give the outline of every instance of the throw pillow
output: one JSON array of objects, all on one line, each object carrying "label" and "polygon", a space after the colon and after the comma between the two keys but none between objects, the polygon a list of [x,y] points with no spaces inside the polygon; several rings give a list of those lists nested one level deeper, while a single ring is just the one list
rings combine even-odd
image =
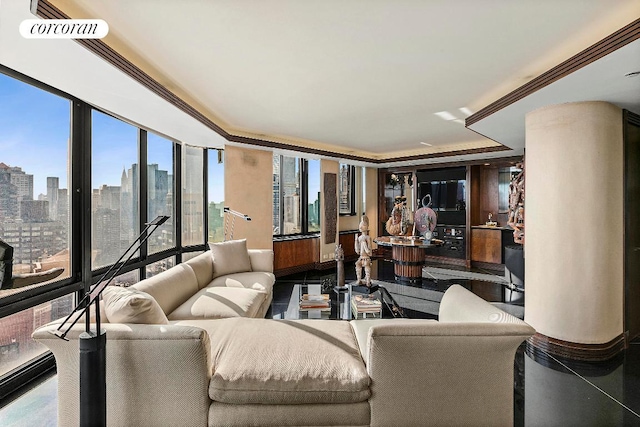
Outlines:
[{"label": "throw pillow", "polygon": [[109,286],[102,292],[106,315],[110,323],[127,323],[150,324],[168,324],[168,320],[162,309],[154,298],[147,293],[135,289],[116,286]]},{"label": "throw pillow", "polygon": [[250,258],[248,252],[246,244],[246,239],[216,243],[209,243],[212,252],[214,268],[213,277],[217,277],[230,274],[242,272],[248,272],[252,271]]}]

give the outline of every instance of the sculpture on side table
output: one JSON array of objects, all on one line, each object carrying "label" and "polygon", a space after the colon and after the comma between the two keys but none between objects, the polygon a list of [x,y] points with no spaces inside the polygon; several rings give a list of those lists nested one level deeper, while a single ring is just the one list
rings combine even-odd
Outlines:
[{"label": "sculpture on side table", "polygon": [[370,287],[371,285],[371,263],[372,247],[371,238],[369,235],[369,221],[367,216],[363,214],[359,227],[360,234],[356,236],[355,243],[355,252],[360,256],[356,262],[356,276],[357,284],[363,284],[362,275],[362,269],[364,269],[365,275],[364,282],[365,286]]},{"label": "sculpture on side table", "polygon": [[341,245],[337,244],[335,251],[335,258],[337,265],[336,264],[337,282],[337,287],[341,288],[345,288],[345,283],[344,260],[344,251]]}]

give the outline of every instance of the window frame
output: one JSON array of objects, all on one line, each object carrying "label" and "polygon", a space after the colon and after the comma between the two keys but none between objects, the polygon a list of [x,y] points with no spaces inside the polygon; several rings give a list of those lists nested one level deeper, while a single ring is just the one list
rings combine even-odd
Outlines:
[{"label": "window frame", "polygon": [[[78,301],[100,280],[110,265],[95,269],[91,267],[91,248],[92,220],[85,212],[91,212],[92,185],[91,181],[92,147],[92,126],[91,113],[95,110],[136,127],[138,135],[139,197],[138,228],[142,230],[142,224],[147,223],[148,189],[147,153],[148,149],[147,133],[151,132],[170,140],[173,145],[174,238],[174,247],[149,255],[145,244],[140,250],[139,256],[133,258],[124,265],[118,274],[124,274],[138,269],[139,280],[146,278],[146,266],[172,257],[175,265],[182,261],[182,254],[208,250],[206,244],[208,225],[207,211],[208,201],[208,165],[206,152],[207,148],[203,148],[203,225],[202,242],[188,247],[182,247],[182,193],[182,154],[182,143],[144,126],[116,116],[69,94],[0,64],[0,73],[8,77],[70,101],[70,144],[68,152],[68,160],[70,165],[69,180],[69,232],[70,270],[69,277],[40,286],[19,291],[0,299],[0,319],[73,293]],[[55,368],[55,360],[51,352],[47,352],[0,376],[0,400],[14,393],[39,377]]]},{"label": "window frame", "polygon": [[[356,186],[355,165],[344,163],[339,163],[339,169],[338,178],[340,183],[341,177],[340,177],[343,165],[347,167],[349,176],[348,189],[348,195],[350,208],[348,212],[343,211],[339,205],[339,216],[353,216],[357,215],[356,200]],[[338,191],[338,198],[340,191],[340,185]]]},{"label": "window frame", "polygon": [[[281,233],[272,235],[274,241],[290,239],[291,238],[319,235],[321,231],[309,231],[308,216],[308,184],[309,160],[305,158],[296,156],[300,172],[300,206],[301,210],[300,215],[300,232],[287,234]],[[279,225],[280,231],[282,231],[284,222],[284,196],[282,190],[283,176],[282,172],[283,164],[283,157],[292,157],[274,153],[273,156],[280,156],[280,172],[278,177],[280,210],[279,208]]]}]

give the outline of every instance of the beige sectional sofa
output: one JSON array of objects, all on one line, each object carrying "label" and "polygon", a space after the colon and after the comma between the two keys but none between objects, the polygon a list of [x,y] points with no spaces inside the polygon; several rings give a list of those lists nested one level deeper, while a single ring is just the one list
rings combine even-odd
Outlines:
[{"label": "beige sectional sofa", "polygon": [[210,250],[155,276],[135,284],[130,288],[145,292],[153,297],[165,314],[168,320],[207,319],[238,317],[264,317],[271,303],[275,278],[273,274],[273,250],[246,250],[251,266],[241,265],[231,270],[220,268]]},{"label": "beige sectional sofa", "polygon": [[[340,426],[513,425],[513,364],[515,351],[520,343],[535,332],[529,325],[503,312],[456,284],[442,298],[439,321],[394,319],[342,321],[334,320],[277,320],[237,316],[226,318],[206,318],[210,311],[194,309],[198,314],[178,319],[198,305],[198,299],[232,299],[231,295],[216,294],[210,298],[205,290],[216,287],[251,289],[254,282],[262,286],[263,275],[209,279],[205,254],[186,263],[193,271],[186,274],[184,267],[166,275],[173,280],[171,288],[164,279],[151,278],[135,286],[151,294],[168,314],[168,324],[141,324],[107,323],[107,417],[109,426]],[[76,426],[79,422],[79,355],[77,338],[84,328],[77,324],[69,334],[69,343],[49,334],[57,326],[49,325],[34,331],[33,338],[52,349],[58,365],[58,426]],[[198,277],[198,291],[185,279],[192,274]],[[255,312],[256,317],[265,311],[264,300]],[[194,290],[190,297],[182,287]],[[208,280],[211,286],[199,286]]]}]

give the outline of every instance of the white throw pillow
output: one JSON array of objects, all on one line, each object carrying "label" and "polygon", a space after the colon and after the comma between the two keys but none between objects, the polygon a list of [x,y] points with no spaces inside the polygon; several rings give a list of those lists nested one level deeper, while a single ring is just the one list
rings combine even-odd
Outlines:
[{"label": "white throw pillow", "polygon": [[118,286],[109,286],[102,292],[106,315],[110,323],[162,324],[168,324],[168,319],[160,306],[152,296],[145,292],[130,288],[126,288]]},{"label": "white throw pillow", "polygon": [[246,239],[235,240],[217,243],[209,243],[213,258],[214,270],[213,274],[214,278],[225,275],[242,272],[248,272],[252,271],[250,258],[248,252],[246,244]]}]

